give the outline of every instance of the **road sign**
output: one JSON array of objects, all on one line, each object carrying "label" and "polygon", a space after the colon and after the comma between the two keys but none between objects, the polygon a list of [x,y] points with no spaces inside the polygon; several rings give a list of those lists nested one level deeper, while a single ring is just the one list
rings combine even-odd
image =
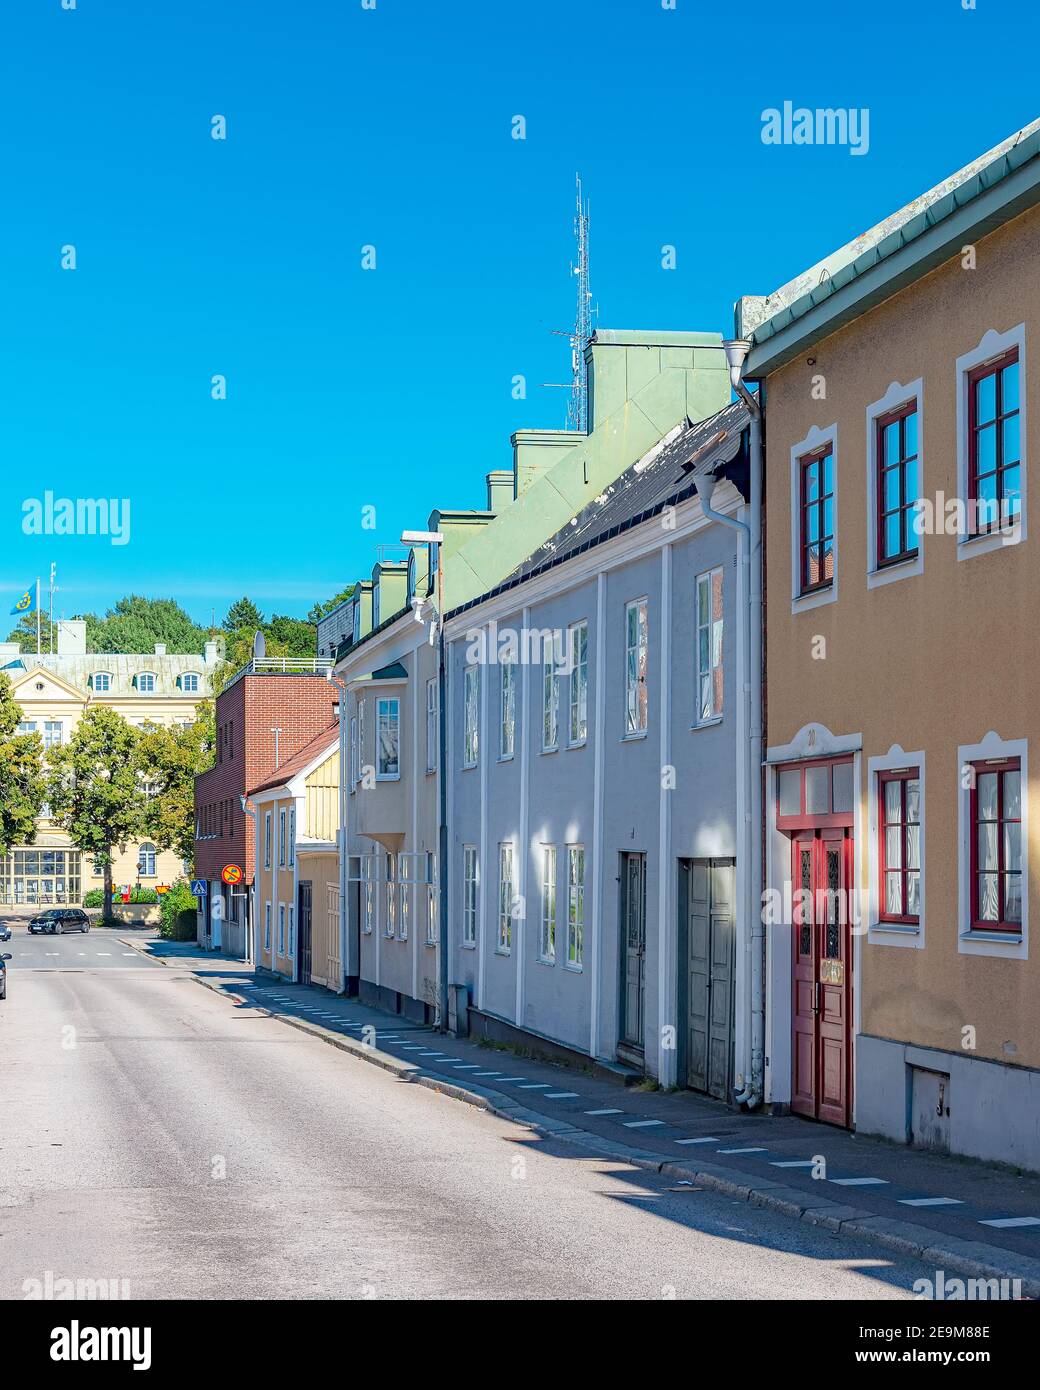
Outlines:
[{"label": "road sign", "polygon": [[200,897],[206,896],[208,891],[208,885],[206,880],[195,879],[191,881],[190,890],[193,896]]},{"label": "road sign", "polygon": [[240,866],[233,864],[227,864],[222,871],[222,880],[227,884],[236,885],[242,881],[243,877],[243,872]]},{"label": "road sign", "polygon": [[155,891],[157,895],[163,895],[169,892],[169,885],[161,884],[155,886]]}]

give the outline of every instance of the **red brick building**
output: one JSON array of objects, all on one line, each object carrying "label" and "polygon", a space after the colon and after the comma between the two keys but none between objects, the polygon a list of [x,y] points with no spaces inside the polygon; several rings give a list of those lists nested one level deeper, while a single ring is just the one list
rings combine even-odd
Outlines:
[{"label": "red brick building", "polygon": [[[292,661],[292,670],[283,670],[281,659],[251,661],[220,693],[216,702],[216,758],[214,766],[195,780],[195,877],[208,881],[209,891],[199,917],[199,940],[234,954],[246,954],[249,925],[246,894],[254,879],[255,837],[253,820],[242,811],[240,798],[271,775],[334,720],[338,709],[339,690],[326,677],[327,662]],[[245,878],[233,895],[220,877],[227,864],[241,865]],[[222,899],[222,920],[214,931],[213,898]]]}]

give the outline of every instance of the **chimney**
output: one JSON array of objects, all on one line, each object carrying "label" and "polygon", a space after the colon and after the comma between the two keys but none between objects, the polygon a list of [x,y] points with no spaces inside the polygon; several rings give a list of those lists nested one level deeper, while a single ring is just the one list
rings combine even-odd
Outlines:
[{"label": "chimney", "polygon": [[486,474],[487,498],[487,510],[497,515],[503,511],[511,504],[515,496],[515,475],[513,470],[494,470]]},{"label": "chimney", "polygon": [[219,659],[219,644],[215,641],[206,641],[204,648],[204,660],[206,665],[213,665],[217,663]]},{"label": "chimney", "polygon": [[73,620],[59,620],[57,624],[57,654],[61,656],[73,656],[86,655],[86,620]]},{"label": "chimney", "polygon": [[515,497],[520,498],[534,482],[553,467],[563,455],[586,441],[587,436],[580,432],[534,429],[522,429],[513,434],[511,438],[514,450],[514,477]]},{"label": "chimney", "polygon": [[167,652],[167,647],[165,643],[156,643],[154,647],[154,654],[157,656],[166,656]]}]

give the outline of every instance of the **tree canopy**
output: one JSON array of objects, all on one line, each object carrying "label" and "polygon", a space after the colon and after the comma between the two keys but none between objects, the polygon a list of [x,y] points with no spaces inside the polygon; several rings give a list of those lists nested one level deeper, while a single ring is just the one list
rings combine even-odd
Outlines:
[{"label": "tree canopy", "polygon": [[36,823],[46,796],[46,786],[42,757],[42,741],[37,733],[19,734],[17,730],[22,718],[22,710],[13,697],[10,679],[6,673],[0,671],[0,855],[7,853],[13,845],[31,844],[35,840]]}]

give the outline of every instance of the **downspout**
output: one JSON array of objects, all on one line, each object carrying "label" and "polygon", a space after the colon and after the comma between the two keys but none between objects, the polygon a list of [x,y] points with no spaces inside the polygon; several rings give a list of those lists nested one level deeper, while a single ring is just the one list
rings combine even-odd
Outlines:
[{"label": "downspout", "polygon": [[350,772],[348,765],[347,734],[349,723],[345,716],[347,712],[347,688],[330,667],[326,674],[329,681],[339,692],[339,806],[340,820],[338,835],[339,922],[340,987],[337,992],[345,993],[348,967],[347,950],[348,871],[347,832],[348,787]]},{"label": "downspout", "polygon": [[751,851],[748,869],[748,914],[751,948],[751,1044],[750,1073],[742,1090],[735,1094],[736,1102],[753,1110],[761,1106],[764,1096],[765,1011],[764,928],[762,907],[763,831],[762,773],[763,759],[763,719],[762,696],[763,656],[762,510],[763,481],[762,410],[760,396],[749,391],[742,379],[742,368],[751,344],[744,338],[724,343],[732,387],[750,412],[749,448],[750,486],[748,616],[748,645],[749,717],[747,770],[749,781],[750,841]]}]

